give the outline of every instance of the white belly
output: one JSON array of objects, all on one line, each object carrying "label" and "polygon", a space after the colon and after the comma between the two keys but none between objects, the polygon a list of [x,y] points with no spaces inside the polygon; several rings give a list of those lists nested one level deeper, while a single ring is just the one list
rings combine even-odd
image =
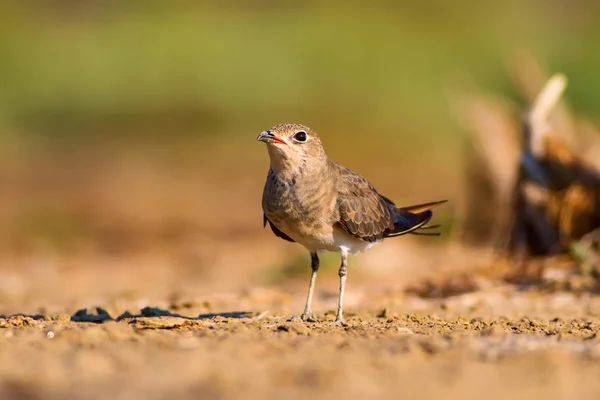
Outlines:
[{"label": "white belly", "polygon": [[333,234],[333,239],[335,244],[339,249],[342,253],[351,254],[359,253],[366,251],[382,241],[370,242],[358,239],[346,233],[344,230],[334,229]]},{"label": "white belly", "polygon": [[310,251],[326,251],[339,252],[347,254],[353,254],[363,252],[369,249],[380,242],[369,242],[353,237],[341,229],[335,227],[328,233],[319,237],[302,237],[291,232],[287,234],[297,242],[305,247]]}]

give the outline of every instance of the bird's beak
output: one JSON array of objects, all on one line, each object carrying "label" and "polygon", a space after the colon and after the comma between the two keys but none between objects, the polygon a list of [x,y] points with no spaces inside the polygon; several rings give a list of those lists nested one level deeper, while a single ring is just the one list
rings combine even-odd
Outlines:
[{"label": "bird's beak", "polygon": [[270,144],[271,143],[275,143],[287,145],[287,142],[280,138],[275,136],[274,134],[269,131],[263,131],[258,135],[257,140],[266,143]]}]

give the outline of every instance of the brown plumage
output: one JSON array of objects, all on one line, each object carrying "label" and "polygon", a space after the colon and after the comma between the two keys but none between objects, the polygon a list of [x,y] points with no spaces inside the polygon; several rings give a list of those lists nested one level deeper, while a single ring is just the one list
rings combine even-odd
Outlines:
[{"label": "brown plumage", "polygon": [[312,272],[305,309],[301,317],[304,321],[311,319],[311,302],[319,261],[317,252],[326,250],[341,252],[342,264],[339,271],[340,279],[340,293],[336,323],[343,323],[343,301],[348,255],[364,251],[385,238],[399,236],[404,234],[437,235],[429,230],[438,226],[426,226],[432,216],[432,208],[446,201],[442,201],[401,208],[379,193],[366,179],[334,162],[327,157],[317,134],[308,127],[297,124],[280,124],[260,134],[257,139],[266,143],[270,159],[270,168],[265,185],[262,204],[264,213],[263,222],[269,224],[275,235],[287,241],[300,243],[311,252]]}]

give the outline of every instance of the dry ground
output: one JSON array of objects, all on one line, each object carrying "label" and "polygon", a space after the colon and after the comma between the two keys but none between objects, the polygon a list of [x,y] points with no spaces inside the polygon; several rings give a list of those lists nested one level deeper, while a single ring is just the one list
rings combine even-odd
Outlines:
[{"label": "dry ground", "polygon": [[[4,315],[0,320],[0,398],[144,399],[327,398],[333,395],[349,398],[475,398],[550,399],[595,398],[600,392],[600,297],[563,293],[547,294],[505,286],[446,299],[426,300],[405,296],[401,292],[364,287],[356,282],[349,286],[347,327],[330,327],[336,302],[332,276],[318,292],[314,307],[320,323],[286,322],[288,317],[301,309],[305,288],[302,283],[217,293],[196,297],[180,294],[165,296],[149,287],[145,298],[124,294],[67,301],[57,290],[52,308],[44,309],[45,295],[2,301]],[[76,309],[88,301],[88,310]],[[27,315],[18,315],[21,310],[29,310]]]},{"label": "dry ground", "polygon": [[[470,265],[478,257],[449,259],[444,247],[433,241],[407,238],[392,241],[351,259],[347,284],[347,327],[330,327],[337,300],[337,258],[324,258],[317,285],[314,309],[321,323],[288,323],[286,319],[302,310],[309,273],[308,255],[298,246],[279,240],[261,226],[260,198],[266,165],[241,175],[242,163],[170,170],[149,156],[145,159],[111,156],[94,168],[77,164],[88,156],[79,154],[73,160],[37,159],[37,163],[23,163],[15,156],[17,176],[4,182],[0,221],[0,399],[134,399],[327,398],[334,395],[347,398],[421,398],[551,399],[596,398],[600,390],[600,300],[597,296],[539,292],[504,286],[444,299],[421,299],[405,295],[406,286],[428,276],[442,276],[443,271]],[[415,186],[415,202],[451,196],[444,187],[429,192]],[[236,192],[245,196],[231,196],[231,187],[238,184]],[[400,194],[383,190],[395,199]],[[219,177],[208,173],[219,169]]]}]

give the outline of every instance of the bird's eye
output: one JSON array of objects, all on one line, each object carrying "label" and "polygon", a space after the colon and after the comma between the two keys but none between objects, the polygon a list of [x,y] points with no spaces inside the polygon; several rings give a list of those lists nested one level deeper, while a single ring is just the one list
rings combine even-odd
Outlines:
[{"label": "bird's eye", "polygon": [[293,137],[296,141],[302,143],[306,142],[308,138],[306,132],[302,131],[297,131]]}]

